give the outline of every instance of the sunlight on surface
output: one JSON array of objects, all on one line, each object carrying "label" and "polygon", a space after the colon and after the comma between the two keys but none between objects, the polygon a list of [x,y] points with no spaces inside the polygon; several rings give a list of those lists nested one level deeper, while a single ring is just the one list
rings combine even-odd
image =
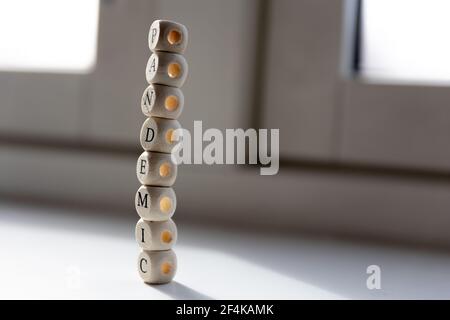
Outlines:
[{"label": "sunlight on surface", "polygon": [[[183,262],[183,268],[179,268],[177,279],[190,287],[194,289],[201,289],[202,293],[215,299],[247,299],[252,296],[255,299],[345,299],[345,297],[331,292],[327,290],[285,275],[260,265],[251,262],[244,258],[239,257],[223,252],[214,251],[209,249],[180,245],[177,247],[180,262]],[[202,270],[200,266],[207,266],[207,270]]]},{"label": "sunlight on surface", "polygon": [[0,0],[0,70],[7,71],[61,72],[82,73],[88,72],[94,67],[96,59],[99,6],[99,0]]},{"label": "sunlight on surface", "polygon": [[450,0],[365,0],[362,5],[362,25],[361,72],[364,77],[377,79],[387,79],[410,82],[450,82],[450,44],[448,40],[450,32],[450,20],[448,16],[450,9]]}]

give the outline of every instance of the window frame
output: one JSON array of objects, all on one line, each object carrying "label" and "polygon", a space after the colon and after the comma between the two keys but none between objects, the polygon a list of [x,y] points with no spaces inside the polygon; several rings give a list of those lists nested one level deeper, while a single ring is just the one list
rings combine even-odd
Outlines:
[{"label": "window frame", "polygon": [[[344,12],[348,15],[353,13],[356,17],[353,23],[346,26],[343,30],[344,36],[353,35],[353,55],[343,56],[354,63],[347,62],[346,66],[353,69],[347,69],[341,80],[342,96],[340,107],[342,114],[341,131],[339,160],[353,162],[386,166],[404,167],[450,171],[450,151],[446,137],[450,135],[450,109],[447,105],[450,100],[450,87],[433,84],[417,84],[390,82],[373,82],[358,75],[358,48],[361,44],[360,37],[361,5],[363,0],[346,0],[344,4],[345,8]],[[349,44],[344,42],[343,47]],[[344,48],[343,55],[347,53]]]}]

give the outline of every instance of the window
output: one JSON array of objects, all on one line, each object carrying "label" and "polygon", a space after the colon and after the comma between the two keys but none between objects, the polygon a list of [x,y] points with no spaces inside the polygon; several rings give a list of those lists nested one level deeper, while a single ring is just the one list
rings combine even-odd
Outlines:
[{"label": "window", "polygon": [[361,62],[359,68],[363,77],[375,80],[388,80],[406,82],[415,82],[450,83],[450,21],[449,17],[450,9],[450,1],[446,0],[363,0],[362,6]]},{"label": "window", "polygon": [[95,66],[96,56],[99,4],[99,0],[0,0],[0,70],[7,71],[19,71],[81,73],[89,72]]}]

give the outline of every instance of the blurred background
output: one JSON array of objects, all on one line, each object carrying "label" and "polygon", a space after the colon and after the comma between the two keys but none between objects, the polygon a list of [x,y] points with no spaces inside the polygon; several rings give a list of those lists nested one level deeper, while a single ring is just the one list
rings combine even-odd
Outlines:
[{"label": "blurred background", "polygon": [[258,167],[242,165],[181,165],[175,188],[178,200],[177,223],[219,227],[228,230],[256,230],[294,235],[307,234],[400,243],[422,248],[447,248],[450,244],[450,85],[449,2],[444,0],[276,0],[191,0],[187,1],[165,0],[65,0],[0,0],[0,197],[3,221],[10,221],[21,212],[9,208],[25,205],[29,215],[40,208],[71,208],[77,218],[88,223],[98,214],[104,220],[122,219],[132,227],[137,220],[133,200],[139,184],[135,172],[136,160],[140,153],[139,130],[145,119],[140,110],[140,100],[146,85],[144,70],[149,54],[147,35],[151,22],[158,18],[176,20],[189,28],[189,43],[186,56],[191,72],[183,89],[186,101],[180,124],[191,129],[194,120],[203,120],[203,128],[280,128],[280,170],[277,176],[260,176]]}]

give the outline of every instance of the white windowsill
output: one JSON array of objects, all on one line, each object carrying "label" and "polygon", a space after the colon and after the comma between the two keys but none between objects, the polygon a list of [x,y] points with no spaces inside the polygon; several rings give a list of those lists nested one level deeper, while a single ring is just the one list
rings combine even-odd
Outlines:
[{"label": "white windowsill", "polygon": [[[222,299],[287,299],[446,298],[450,298],[450,255],[411,250],[304,237],[289,237],[213,229],[195,226],[179,225],[179,243],[175,248],[179,261],[179,271],[174,282],[168,285],[150,286],[143,284],[137,274],[135,263],[139,248],[133,239],[135,222],[131,219],[118,219],[111,215],[56,208],[36,208],[1,203],[0,208],[0,262],[0,298],[119,299],[201,299],[205,298]],[[366,285],[366,266],[377,263],[382,269],[382,290],[367,290]],[[79,285],[70,286],[75,271],[80,273]]]}]

